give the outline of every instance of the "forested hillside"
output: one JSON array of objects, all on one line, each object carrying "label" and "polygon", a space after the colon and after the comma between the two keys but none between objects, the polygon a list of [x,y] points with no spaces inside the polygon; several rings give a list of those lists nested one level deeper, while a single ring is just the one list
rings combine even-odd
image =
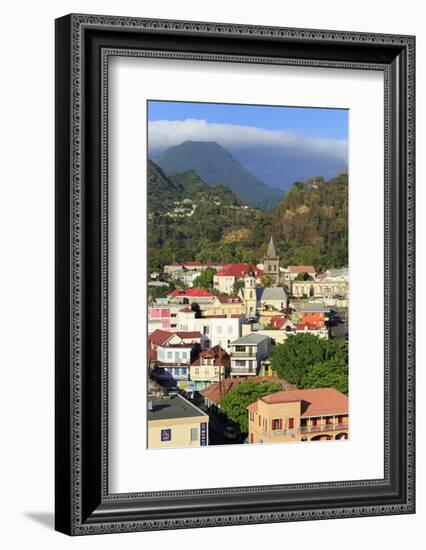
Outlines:
[{"label": "forested hillside", "polygon": [[327,182],[322,178],[314,178],[304,183],[299,182],[295,183],[286,195],[284,199],[270,215],[271,225],[283,265],[295,265],[300,264],[313,265],[318,269],[347,266],[348,262],[348,178],[347,174],[343,174]]},{"label": "forested hillside", "polygon": [[247,206],[231,191],[223,185],[208,186],[193,170],[168,177],[155,163],[148,161],[148,246],[150,271],[162,269],[164,265],[176,261],[250,262],[261,263],[271,233],[274,238],[281,265],[312,264],[320,271],[330,267],[341,267],[347,265],[348,227],[348,175],[342,175],[328,182],[319,177],[305,182],[296,182],[275,209],[269,212]]}]

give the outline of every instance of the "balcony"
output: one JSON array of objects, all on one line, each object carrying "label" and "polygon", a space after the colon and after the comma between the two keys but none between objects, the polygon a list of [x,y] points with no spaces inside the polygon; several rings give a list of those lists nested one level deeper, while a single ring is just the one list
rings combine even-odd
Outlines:
[{"label": "balcony", "polygon": [[303,433],[313,433],[330,431],[337,430],[347,430],[349,425],[348,423],[343,423],[341,424],[330,424],[314,426],[301,426],[300,428],[300,432]]},{"label": "balcony", "polygon": [[[299,430],[297,429],[285,429],[281,430],[272,430],[271,434],[274,436],[283,436],[288,435],[293,436],[297,434]],[[267,432],[262,432],[265,434],[267,434]]]},{"label": "balcony", "polygon": [[242,358],[256,360],[256,351],[251,352],[253,351],[237,352],[232,350],[232,347],[231,350],[231,357],[234,358]]},{"label": "balcony", "polygon": [[254,367],[244,367],[232,366],[231,369],[231,374],[256,375],[256,368]]}]

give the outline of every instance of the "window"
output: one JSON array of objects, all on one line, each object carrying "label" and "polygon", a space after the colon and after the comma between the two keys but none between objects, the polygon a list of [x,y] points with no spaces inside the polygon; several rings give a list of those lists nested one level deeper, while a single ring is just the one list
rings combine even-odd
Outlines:
[{"label": "window", "polygon": [[173,352],[169,351],[167,353],[167,359],[172,359],[172,353]]},{"label": "window", "polygon": [[194,441],[198,441],[199,438],[198,433],[198,428],[191,428],[190,433],[190,438],[191,442]]},{"label": "window", "polygon": [[197,366],[194,370],[195,374],[198,375],[199,373],[199,369]]},{"label": "window", "polygon": [[272,422],[272,429],[274,430],[278,430],[282,429],[282,419],[273,419]]},{"label": "window", "polygon": [[317,418],[312,418],[311,421],[311,425],[313,426],[317,426]]},{"label": "window", "polygon": [[178,361],[181,357],[181,355],[180,351],[176,351],[175,354],[176,361],[177,359]]},{"label": "window", "polygon": [[236,360],[235,362],[235,366],[240,367],[245,367],[246,365],[246,364],[245,360]]},{"label": "window", "polygon": [[161,441],[162,441],[166,442],[171,441],[171,429],[162,429],[161,432]]},{"label": "window", "polygon": [[209,326],[203,326],[203,333],[204,335],[208,335],[209,333]]},{"label": "window", "polygon": [[245,346],[237,345],[236,348],[236,352],[244,352],[246,351],[246,347]]},{"label": "window", "polygon": [[181,371],[181,375],[186,375],[187,373],[187,369],[185,368],[181,368],[180,371]]},{"label": "window", "polygon": [[261,415],[259,415],[258,420],[258,424],[260,427],[261,423]]},{"label": "window", "polygon": [[289,418],[288,421],[288,428],[290,429],[294,429],[294,418]]}]

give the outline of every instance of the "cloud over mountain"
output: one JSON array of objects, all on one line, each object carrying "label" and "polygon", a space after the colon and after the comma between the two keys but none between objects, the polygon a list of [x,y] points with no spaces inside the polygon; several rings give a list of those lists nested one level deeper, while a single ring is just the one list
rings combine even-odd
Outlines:
[{"label": "cloud over mountain", "polygon": [[188,140],[201,141],[215,141],[227,149],[249,170],[267,184],[283,189],[287,187],[297,180],[303,180],[316,175],[321,175],[327,178],[334,177],[338,171],[347,171],[348,157],[348,141],[308,137],[288,131],[267,130],[262,128],[230,124],[209,123],[205,120],[196,119],[149,121],[149,147],[150,155],[156,155],[168,148]]}]

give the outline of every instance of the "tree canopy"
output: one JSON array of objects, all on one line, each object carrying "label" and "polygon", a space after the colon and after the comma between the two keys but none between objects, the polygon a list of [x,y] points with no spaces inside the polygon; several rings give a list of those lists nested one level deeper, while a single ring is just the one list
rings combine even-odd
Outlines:
[{"label": "tree canopy", "polygon": [[332,387],[346,395],[348,394],[348,365],[340,359],[330,359],[316,364],[309,368],[303,378],[302,383],[302,388],[319,388]]},{"label": "tree canopy", "polygon": [[216,270],[212,268],[207,268],[194,280],[193,284],[195,288],[212,289],[213,287],[213,280]]},{"label": "tree canopy", "polygon": [[276,345],[271,358],[271,366],[280,376],[301,389],[323,387],[333,387],[347,394],[348,363],[348,348],[344,341],[323,339],[311,334],[290,335],[282,344]]},{"label": "tree canopy", "polygon": [[220,402],[221,411],[233,422],[237,424],[242,433],[248,433],[248,415],[247,406],[255,401],[259,398],[269,394],[283,390],[281,383],[268,381],[256,382],[249,379],[234,387],[224,396]]},{"label": "tree canopy", "polygon": [[302,272],[298,274],[295,279],[297,281],[304,281],[313,280],[313,278],[306,272]]}]

